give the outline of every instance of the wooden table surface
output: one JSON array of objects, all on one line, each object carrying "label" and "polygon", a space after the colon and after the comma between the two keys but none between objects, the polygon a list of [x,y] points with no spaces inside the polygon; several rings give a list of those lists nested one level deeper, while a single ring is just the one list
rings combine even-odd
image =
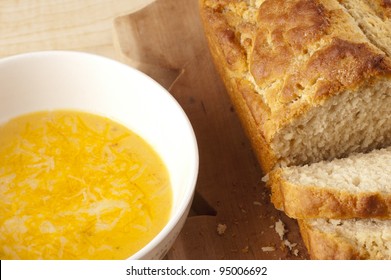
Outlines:
[{"label": "wooden table surface", "polygon": [[[195,130],[200,152],[200,168],[195,197],[191,212],[181,233],[166,258],[171,259],[306,259],[307,254],[299,235],[297,224],[271,205],[268,191],[261,180],[263,175],[224,88],[215,70],[208,51],[198,13],[198,0],[82,0],[1,0],[0,5],[0,57],[32,51],[49,50],[75,50],[98,54],[118,60],[137,68],[151,76],[169,90],[186,112]],[[284,236],[278,235],[275,226],[284,225]]]}]

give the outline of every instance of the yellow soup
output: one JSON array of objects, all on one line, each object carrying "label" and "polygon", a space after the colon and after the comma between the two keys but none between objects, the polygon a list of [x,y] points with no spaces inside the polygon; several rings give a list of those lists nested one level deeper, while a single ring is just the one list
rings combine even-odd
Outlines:
[{"label": "yellow soup", "polygon": [[0,127],[0,259],[125,259],[146,245],[167,223],[172,205],[172,192],[167,171],[162,161],[150,146],[141,138],[125,127],[107,118],[83,112],[68,111],[37,112],[16,118]]}]

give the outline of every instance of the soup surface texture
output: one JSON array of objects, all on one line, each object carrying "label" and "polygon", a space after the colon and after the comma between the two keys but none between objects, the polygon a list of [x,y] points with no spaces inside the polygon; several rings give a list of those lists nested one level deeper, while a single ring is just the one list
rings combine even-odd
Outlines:
[{"label": "soup surface texture", "polygon": [[48,112],[39,112],[17,117],[0,126],[0,259],[126,259],[144,246],[162,229],[169,219],[172,202],[172,192],[167,169],[155,151],[140,137],[125,127],[105,117],[83,112],[57,110]]}]

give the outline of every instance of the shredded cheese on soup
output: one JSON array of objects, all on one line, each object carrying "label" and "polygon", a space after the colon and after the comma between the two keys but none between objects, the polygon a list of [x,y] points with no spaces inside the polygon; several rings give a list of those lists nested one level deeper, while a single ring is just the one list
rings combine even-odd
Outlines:
[{"label": "shredded cheese on soup", "polygon": [[172,202],[172,193],[168,173],[162,161],[152,148],[140,137],[125,127],[107,118],[83,112],[69,111],[36,112],[13,119],[0,127],[0,259],[125,259],[143,247],[163,228],[169,218]]}]

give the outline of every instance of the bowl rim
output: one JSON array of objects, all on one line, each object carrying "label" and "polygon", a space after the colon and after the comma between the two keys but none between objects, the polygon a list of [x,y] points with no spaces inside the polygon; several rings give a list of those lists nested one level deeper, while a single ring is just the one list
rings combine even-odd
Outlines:
[{"label": "bowl rim", "polygon": [[186,180],[188,186],[183,196],[185,198],[180,201],[177,211],[171,213],[169,220],[159,233],[148,243],[138,251],[126,259],[141,259],[147,255],[163,241],[173,230],[186,213],[185,213],[191,205],[196,187],[199,170],[199,151],[196,136],[192,125],[187,115],[182,107],[170,92],[150,76],[134,67],[112,58],[97,54],[82,51],[68,50],[44,50],[42,51],[35,51],[16,54],[0,58],[0,66],[10,63],[32,58],[37,58],[46,59],[52,56],[69,56],[80,57],[80,59],[90,59],[117,67],[122,68],[121,71],[129,71],[136,75],[143,77],[143,79],[150,83],[166,97],[178,110],[186,124],[191,142],[189,145],[194,149],[189,152],[192,163],[189,168],[192,176]]}]

